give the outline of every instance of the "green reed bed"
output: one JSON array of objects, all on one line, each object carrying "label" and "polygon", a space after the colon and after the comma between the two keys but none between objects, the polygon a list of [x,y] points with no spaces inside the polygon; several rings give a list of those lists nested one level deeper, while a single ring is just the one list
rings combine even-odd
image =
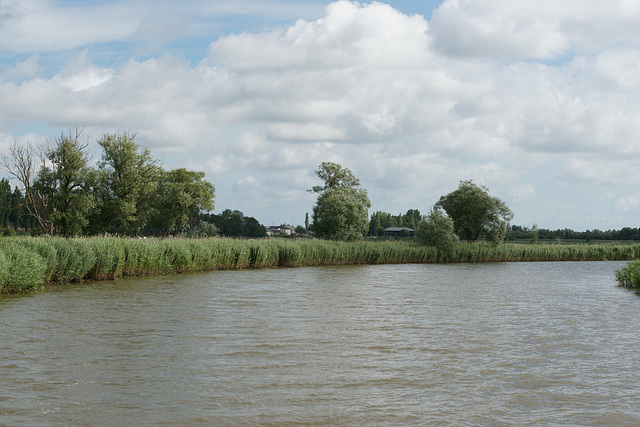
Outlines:
[{"label": "green reed bed", "polygon": [[640,258],[640,245],[614,245],[505,244],[498,246],[479,243],[459,245],[453,253],[445,254],[434,248],[422,246],[413,241],[385,242],[370,240],[349,243],[309,239],[292,240],[284,239],[246,240],[223,238],[183,239],[133,239],[110,237],[79,238],[75,239],[50,238],[12,237],[0,239],[0,292],[16,292],[35,289],[49,283],[64,283],[86,280],[103,280],[129,276],[152,275],[214,270],[334,265],[463,262],[556,261],[631,260]]},{"label": "green reed bed", "polygon": [[640,259],[629,263],[620,269],[616,270],[615,275],[616,279],[620,286],[624,287],[635,288],[640,288]]}]

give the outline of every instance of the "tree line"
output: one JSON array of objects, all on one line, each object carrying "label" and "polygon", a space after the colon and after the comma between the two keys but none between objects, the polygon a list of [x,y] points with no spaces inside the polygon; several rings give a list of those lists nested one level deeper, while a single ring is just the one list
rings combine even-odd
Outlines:
[{"label": "tree line", "polygon": [[258,238],[267,236],[266,229],[256,218],[244,216],[242,212],[237,210],[226,209],[219,214],[201,213],[199,217],[200,221],[197,234],[204,236],[209,236],[220,235],[230,237],[239,237]]},{"label": "tree line", "polygon": [[366,190],[359,187],[360,183],[350,170],[336,163],[323,162],[315,173],[325,183],[308,191],[320,194],[313,209],[313,220],[312,229],[318,237],[335,240],[354,240],[366,235],[382,235],[386,227],[399,226],[417,229],[420,240],[426,245],[434,246],[445,253],[451,252],[460,239],[472,242],[482,239],[498,245],[503,242],[508,232],[509,222],[513,217],[511,210],[499,199],[490,195],[486,187],[476,185],[470,180],[460,182],[458,189],[441,197],[428,214],[423,216],[417,209],[411,209],[404,215],[395,216],[379,211],[368,217],[368,209],[371,205]]},{"label": "tree line", "polygon": [[105,134],[98,141],[102,154],[95,167],[91,165],[86,143],[80,141],[82,131],[76,130],[40,145],[15,143],[0,158],[0,167],[15,179],[19,186],[12,191],[7,180],[3,179],[0,188],[0,225],[27,228],[34,234],[68,236],[114,234],[129,236],[146,235],[167,235],[194,229],[200,212],[214,210],[215,187],[204,179],[204,172],[192,171],[183,168],[165,170],[157,159],[153,158],[149,150],[134,142],[135,135],[127,132],[119,134]]},{"label": "tree line", "polygon": [[384,236],[386,228],[393,227],[404,227],[417,230],[423,216],[418,209],[410,209],[404,214],[400,214],[394,215],[390,213],[381,211],[376,211],[370,216],[369,227],[367,235],[380,237]]},{"label": "tree line", "polygon": [[512,225],[509,230],[506,239],[510,241],[527,240],[537,239],[544,240],[582,240],[586,242],[603,240],[612,241],[640,241],[640,228],[625,227],[619,230],[612,229],[603,231],[597,229],[582,231],[575,231],[567,228],[552,230],[539,228],[535,225],[531,227]]},{"label": "tree line", "polygon": [[625,227],[619,230],[602,231],[597,229],[579,232],[568,229],[558,230],[540,229],[535,225],[530,228],[510,224],[514,213],[498,198],[490,195],[488,189],[469,180],[461,181],[457,189],[441,197],[426,216],[417,209],[410,209],[404,214],[394,215],[388,212],[376,211],[368,219],[367,210],[370,206],[366,190],[359,188],[360,183],[350,170],[335,163],[323,162],[315,174],[324,181],[324,186],[316,186],[309,190],[320,194],[313,209],[313,223],[311,227],[318,237],[342,240],[351,240],[364,236],[384,236],[386,227],[404,227],[416,230],[420,241],[429,246],[436,246],[444,252],[450,252],[461,239],[470,242],[481,240],[494,244],[499,244],[506,240],[535,242],[539,240],[583,240],[587,242],[594,240],[640,240],[640,228]]}]

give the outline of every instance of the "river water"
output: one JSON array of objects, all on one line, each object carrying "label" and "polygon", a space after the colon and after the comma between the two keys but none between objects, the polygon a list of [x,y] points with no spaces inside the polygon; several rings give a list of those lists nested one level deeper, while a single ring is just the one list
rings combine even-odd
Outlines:
[{"label": "river water", "polygon": [[640,425],[640,362],[640,296],[616,286],[612,274],[623,262],[567,262],[563,263],[520,263],[395,265],[228,271],[59,286],[30,295],[0,296],[0,425],[429,425]]}]

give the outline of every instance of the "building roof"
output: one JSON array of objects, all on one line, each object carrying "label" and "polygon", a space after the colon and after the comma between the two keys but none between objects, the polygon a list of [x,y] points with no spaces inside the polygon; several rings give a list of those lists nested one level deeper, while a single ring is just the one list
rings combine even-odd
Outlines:
[{"label": "building roof", "polygon": [[384,230],[386,231],[399,231],[403,230],[416,231],[412,229],[407,227],[389,227]]}]

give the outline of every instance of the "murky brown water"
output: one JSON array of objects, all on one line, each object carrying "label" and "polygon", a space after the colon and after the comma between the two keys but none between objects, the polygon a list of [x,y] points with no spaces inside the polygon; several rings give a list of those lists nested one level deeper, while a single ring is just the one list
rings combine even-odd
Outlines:
[{"label": "murky brown water", "polygon": [[603,262],[599,263],[512,263],[465,265],[416,265],[310,268],[210,273],[53,287],[31,296],[0,296],[0,425],[527,425],[640,425],[640,331],[640,296],[615,286],[612,272],[625,263]]}]

